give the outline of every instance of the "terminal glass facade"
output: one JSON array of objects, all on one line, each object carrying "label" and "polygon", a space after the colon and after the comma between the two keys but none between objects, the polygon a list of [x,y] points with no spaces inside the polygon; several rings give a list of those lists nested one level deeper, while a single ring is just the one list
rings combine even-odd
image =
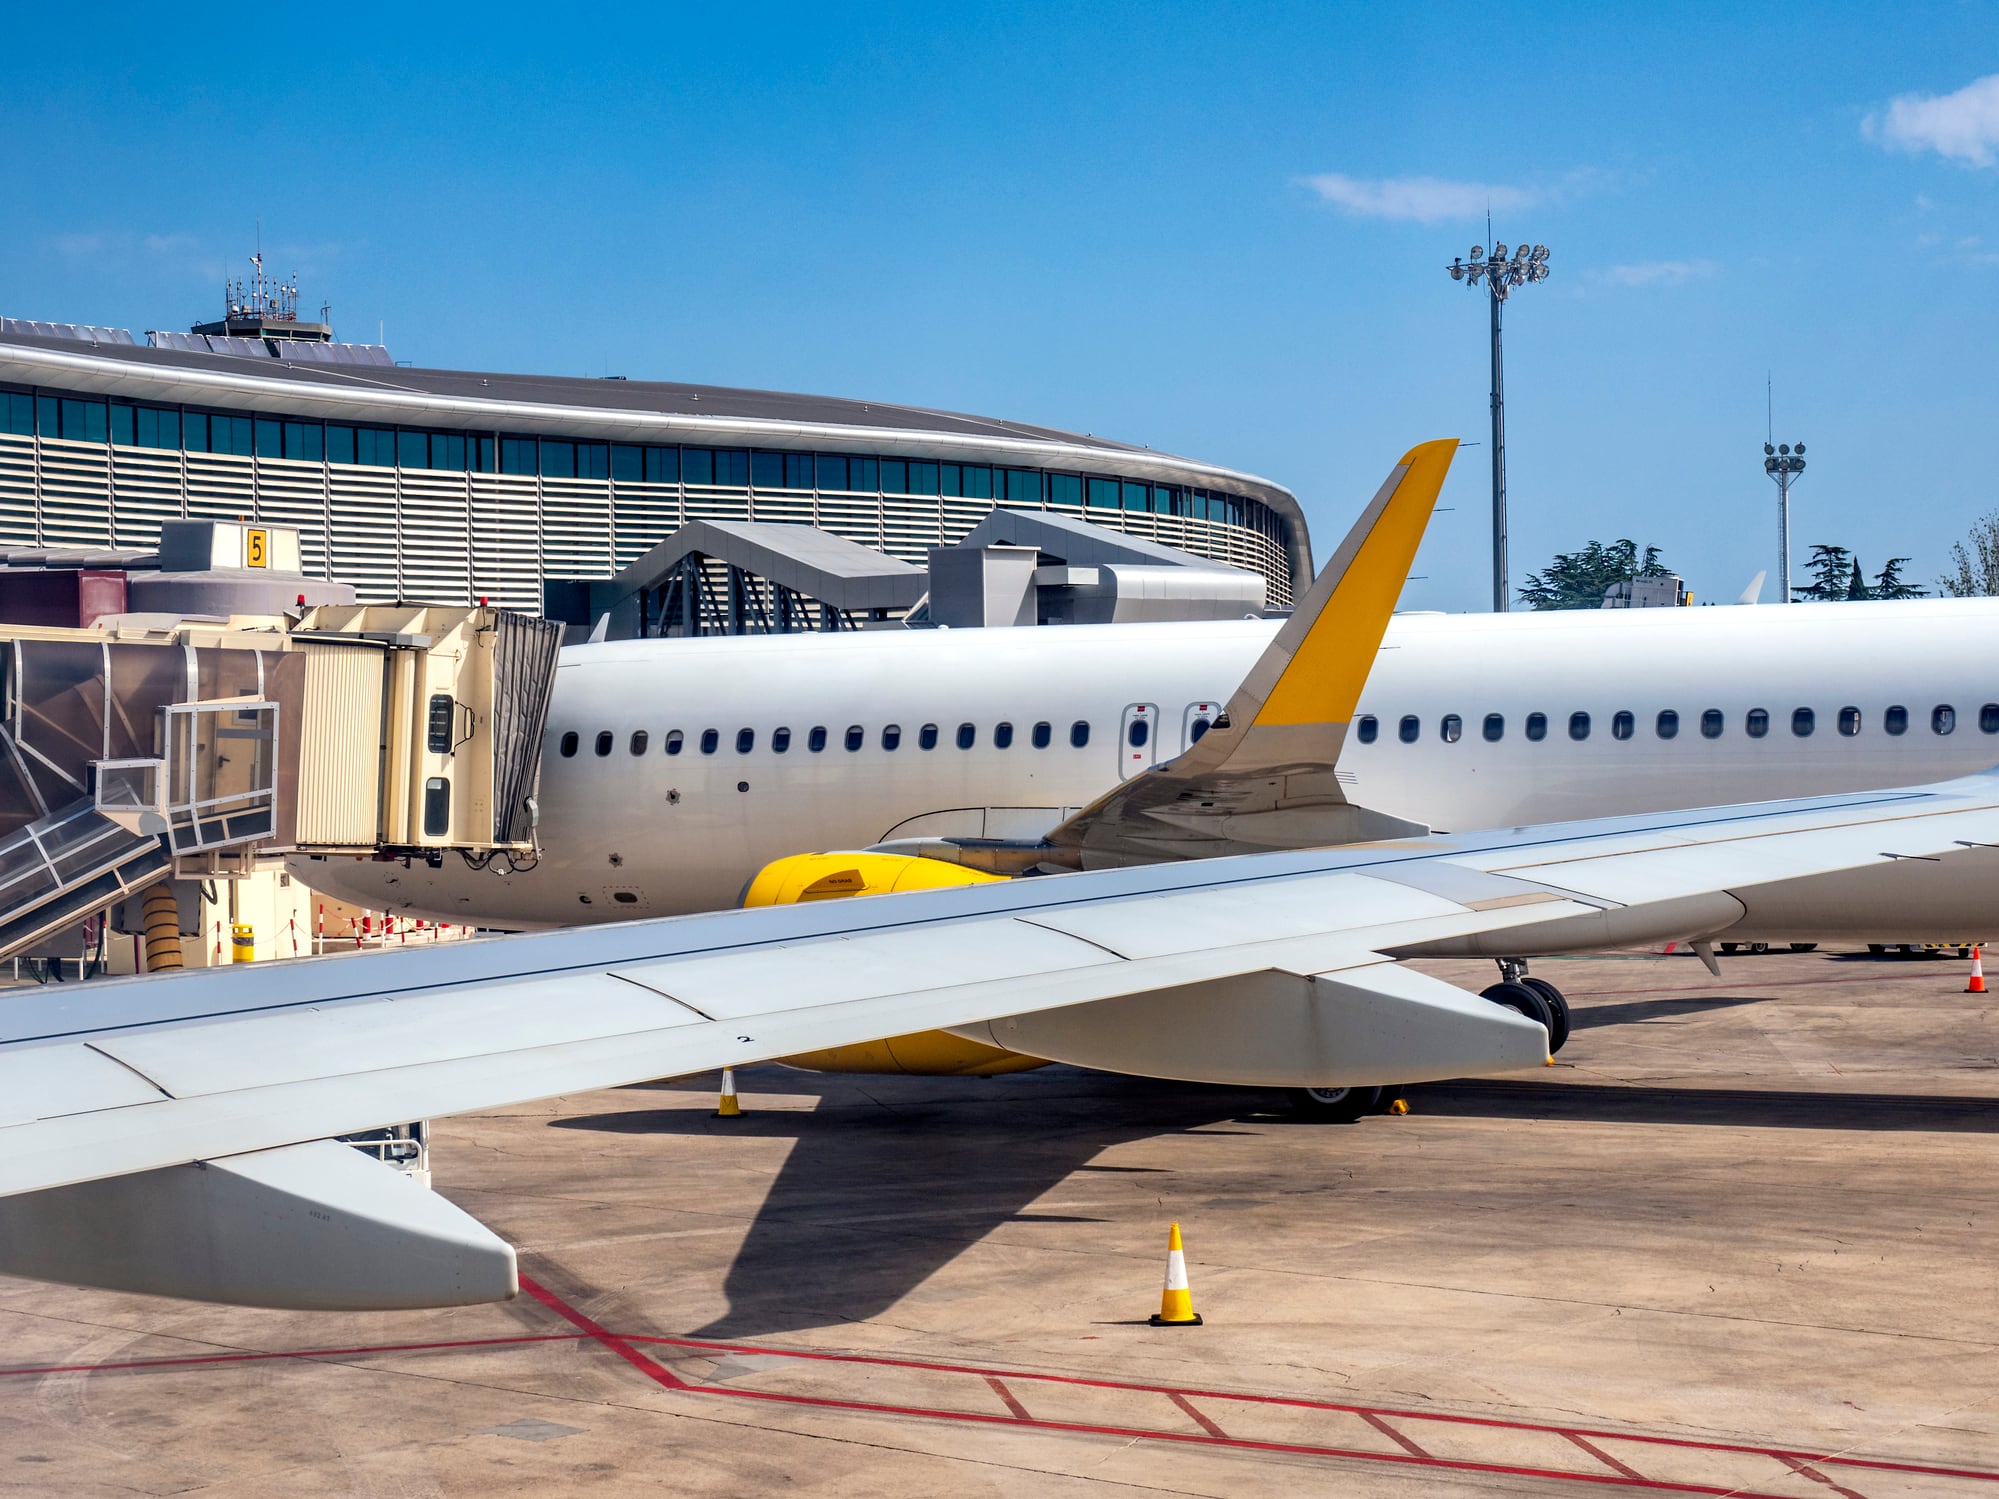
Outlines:
[{"label": "terminal glass facade", "polygon": [[437,430],[310,421],[283,414],[124,402],[55,391],[0,389],[0,546],[147,548],[156,543],[160,522],[181,516],[257,520],[300,527],[307,572],[352,582],[364,601],[403,599],[452,604],[481,596],[498,605],[538,611],[545,580],[607,578],[689,520],[804,522],[922,566],[929,547],[958,541],[995,507],[1072,510],[1089,520],[1266,574],[1272,605],[1291,602],[1288,523],[1262,501],[1226,490],[1157,483],[1118,475],[944,462],[902,454],[855,455],[769,449],[609,443],[538,433]]}]

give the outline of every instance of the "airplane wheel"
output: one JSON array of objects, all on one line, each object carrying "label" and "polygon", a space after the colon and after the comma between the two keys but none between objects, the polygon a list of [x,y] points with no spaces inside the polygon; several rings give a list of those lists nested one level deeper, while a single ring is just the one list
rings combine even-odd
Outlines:
[{"label": "airplane wheel", "polygon": [[1769,944],[1766,942],[1754,942],[1749,945],[1749,951],[1753,954],[1761,955],[1769,953]]},{"label": "airplane wheel", "polygon": [[1510,1009],[1542,1025],[1549,1033],[1552,1053],[1555,1022],[1552,1007],[1540,992],[1524,983],[1501,982],[1482,991],[1482,997]]},{"label": "airplane wheel", "polygon": [[1548,981],[1526,976],[1519,981],[1524,986],[1535,991],[1548,1003],[1553,1023],[1550,1030],[1550,1054],[1560,1052],[1570,1037],[1572,1026],[1569,1004],[1560,990]]},{"label": "airplane wheel", "polygon": [[1331,1088],[1297,1088],[1286,1090],[1292,1109],[1299,1117],[1316,1122],[1354,1122],[1377,1107],[1382,1090],[1378,1085]]}]

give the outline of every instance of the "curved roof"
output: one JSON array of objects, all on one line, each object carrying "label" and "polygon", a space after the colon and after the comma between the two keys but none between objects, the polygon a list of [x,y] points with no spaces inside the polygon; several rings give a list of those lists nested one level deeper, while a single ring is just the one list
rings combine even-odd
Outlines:
[{"label": "curved roof", "polygon": [[752,445],[860,453],[889,452],[954,461],[1116,473],[1162,483],[1224,488],[1263,501],[1289,524],[1291,573],[1301,584],[1313,575],[1307,527],[1295,494],[1268,479],[1148,448],[1001,419],[873,401],[690,384],[321,363],[45,337],[10,330],[0,333],[0,381],[58,386],[136,400],[223,406],[245,404],[321,420],[493,431],[553,432],[612,441]]}]

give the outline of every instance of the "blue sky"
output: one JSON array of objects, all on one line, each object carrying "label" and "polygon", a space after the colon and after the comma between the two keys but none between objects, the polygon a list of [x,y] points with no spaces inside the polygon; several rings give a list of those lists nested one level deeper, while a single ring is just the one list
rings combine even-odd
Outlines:
[{"label": "blue sky", "polygon": [[[1511,303],[1507,346],[1514,575],[1594,536],[1658,542],[1702,598],[1729,598],[1774,557],[1774,488],[1760,472],[1766,371],[1775,379],[1778,437],[1806,440],[1812,463],[1795,493],[1796,559],[1820,539],[1853,545],[1870,568],[1901,552],[1927,580],[1971,521],[1999,504],[1983,439],[1998,395],[1999,8],[1978,5],[1705,7],[1157,5],[352,9],[288,26],[255,8],[190,22],[157,8],[17,15],[0,129],[9,142],[0,313],[173,329],[216,313],[223,274],[241,273],[260,218],[268,262],[332,308],[341,337],[374,338],[419,364],[692,380],[877,397],[1037,421],[1175,450],[1273,477],[1301,495],[1322,557],[1402,448],[1433,435],[1487,436],[1484,305],[1442,269],[1481,237],[1489,200],[1497,239],[1547,242],[1554,274]],[[1473,610],[1488,603],[1488,456],[1482,444],[1460,458],[1405,604]]]}]

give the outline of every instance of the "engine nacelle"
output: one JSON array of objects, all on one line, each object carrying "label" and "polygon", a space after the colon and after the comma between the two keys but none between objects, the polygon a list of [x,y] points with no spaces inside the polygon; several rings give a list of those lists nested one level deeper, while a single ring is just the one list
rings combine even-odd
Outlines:
[{"label": "engine nacelle", "polygon": [[[992,882],[1003,877],[941,861],[912,856],[855,852],[794,855],[768,864],[747,884],[741,904],[745,907],[780,905],[846,897],[954,887]],[[783,1064],[817,1072],[938,1076],[987,1076],[1023,1071],[1047,1065],[1048,1061],[937,1030],[782,1057]]]}]

